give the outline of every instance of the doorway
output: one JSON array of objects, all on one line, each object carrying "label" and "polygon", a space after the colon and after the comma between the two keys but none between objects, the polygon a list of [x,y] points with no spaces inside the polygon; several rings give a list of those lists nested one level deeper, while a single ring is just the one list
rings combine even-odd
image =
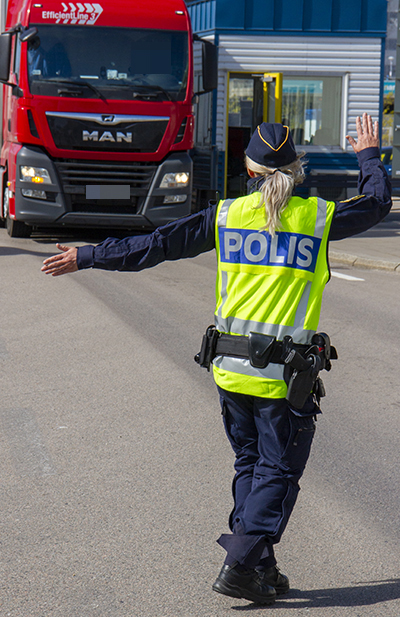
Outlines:
[{"label": "doorway", "polygon": [[281,122],[282,98],[282,73],[228,73],[228,103],[226,181],[226,196],[230,198],[238,197],[246,194],[247,173],[244,164],[244,151],[248,144],[251,136],[258,125],[264,121],[275,122]]}]

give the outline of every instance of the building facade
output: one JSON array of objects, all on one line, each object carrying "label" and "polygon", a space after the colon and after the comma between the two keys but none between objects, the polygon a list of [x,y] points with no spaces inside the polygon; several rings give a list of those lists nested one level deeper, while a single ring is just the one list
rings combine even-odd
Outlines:
[{"label": "building facade", "polygon": [[[218,47],[219,81],[217,92],[198,101],[197,146],[200,153],[210,150],[217,170],[209,175],[222,196],[234,196],[244,191],[243,151],[252,132],[261,121],[282,121],[290,126],[298,149],[306,151],[311,167],[333,176],[339,173],[353,174],[357,168],[356,161],[347,143],[346,135],[355,132],[355,118],[366,110],[375,119],[381,118],[387,17],[387,0],[187,0],[194,32],[213,41]],[[330,197],[340,197],[340,187],[336,187]]]}]

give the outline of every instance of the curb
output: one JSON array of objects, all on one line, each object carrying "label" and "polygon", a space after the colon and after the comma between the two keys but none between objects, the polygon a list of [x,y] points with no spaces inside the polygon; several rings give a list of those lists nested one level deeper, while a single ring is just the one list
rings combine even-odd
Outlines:
[{"label": "curb", "polygon": [[400,262],[381,260],[353,255],[347,253],[337,252],[333,250],[329,250],[329,261],[363,269],[372,269],[396,272],[400,274]]}]

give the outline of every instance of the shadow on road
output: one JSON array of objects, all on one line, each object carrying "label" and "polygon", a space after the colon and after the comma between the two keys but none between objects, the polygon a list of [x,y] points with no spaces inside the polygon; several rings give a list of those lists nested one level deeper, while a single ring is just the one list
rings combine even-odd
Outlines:
[{"label": "shadow on road", "polygon": [[105,240],[106,238],[111,237],[122,239],[128,236],[137,235],[143,235],[144,232],[139,230],[119,229],[108,228],[104,229],[88,228],[90,229],[68,229],[70,228],[54,229],[47,228],[45,229],[37,229],[32,232],[31,239],[38,244],[52,244],[57,242],[64,243],[82,242],[88,244],[97,244]]},{"label": "shadow on road", "polygon": [[[76,229],[72,230],[68,229],[42,229],[33,231],[29,240],[40,246],[46,246],[51,245],[52,249],[50,252],[44,252],[32,250],[18,246],[0,246],[0,257],[26,254],[46,258],[59,252],[55,243],[73,245],[78,242],[88,244],[97,244],[109,237],[121,239],[131,235],[140,235],[144,232],[138,231],[115,229],[110,229],[105,230],[93,229]],[[26,245],[27,238],[22,240]],[[14,241],[18,242],[19,238]]]},{"label": "shadow on road", "polygon": [[0,247],[0,257],[19,255],[24,254],[36,256],[45,258],[49,257],[49,253],[42,252],[15,247]]},{"label": "shadow on road", "polygon": [[[356,583],[351,587],[334,588],[305,591],[293,589],[286,595],[279,597],[277,603],[270,607],[264,607],[270,610],[283,608],[289,609],[336,607],[369,606],[393,600],[400,598],[400,579],[389,579],[391,580],[363,582]],[[251,604],[246,606],[233,606],[232,609],[238,611],[259,610],[263,608],[259,605]]]}]

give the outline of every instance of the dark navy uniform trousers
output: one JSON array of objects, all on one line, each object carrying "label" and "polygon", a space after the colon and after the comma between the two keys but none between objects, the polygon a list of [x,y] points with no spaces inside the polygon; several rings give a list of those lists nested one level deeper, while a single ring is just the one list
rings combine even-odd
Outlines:
[{"label": "dark navy uniform trousers", "polygon": [[299,483],[308,459],[315,430],[315,415],[320,412],[311,395],[301,411],[295,409],[284,399],[270,399],[234,393],[218,388],[226,433],[236,456],[233,486],[234,507],[228,523],[233,534],[223,534],[217,541],[228,552],[225,563],[232,565],[235,561],[248,568],[266,569],[276,564],[273,545],[279,542],[288,522],[300,490]]}]

